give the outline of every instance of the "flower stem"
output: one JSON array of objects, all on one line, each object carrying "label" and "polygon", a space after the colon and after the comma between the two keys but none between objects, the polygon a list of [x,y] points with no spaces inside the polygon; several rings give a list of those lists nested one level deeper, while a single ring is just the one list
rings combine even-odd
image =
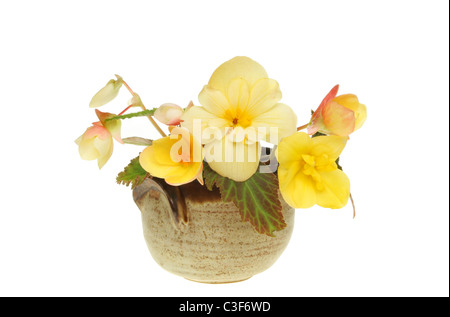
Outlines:
[{"label": "flower stem", "polygon": [[[152,116],[148,115],[150,116],[147,116],[147,117],[155,128],[161,135],[162,137],[166,137],[167,136],[164,132],[159,126],[156,122],[152,117]],[[141,108],[143,111],[147,110],[145,106],[143,105],[142,104]]]},{"label": "flower stem", "polygon": [[297,128],[297,131],[299,131],[304,129],[310,124],[308,123],[306,124],[301,126]]},{"label": "flower stem", "polygon": [[[167,136],[152,117],[153,116],[147,116],[147,117],[156,130],[159,132],[162,137],[166,137]],[[123,79],[122,81],[124,85],[132,95],[132,96],[136,96],[137,95],[131,88]],[[142,103],[141,106],[140,106],[143,111],[147,110],[145,106]],[[124,112],[133,106],[131,105],[122,112]]]},{"label": "flower stem", "polygon": [[353,208],[353,220],[356,216],[356,210],[353,198],[350,192],[350,197],[349,195]]},{"label": "flower stem", "polygon": [[118,116],[122,115],[123,114],[127,111],[133,106],[131,105],[129,106],[123,110],[123,111],[118,114]]}]

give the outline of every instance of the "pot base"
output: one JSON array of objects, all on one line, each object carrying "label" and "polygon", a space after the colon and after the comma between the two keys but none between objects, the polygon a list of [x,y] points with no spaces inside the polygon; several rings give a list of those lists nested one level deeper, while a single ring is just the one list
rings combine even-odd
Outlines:
[{"label": "pot base", "polygon": [[196,280],[188,278],[184,278],[187,280],[198,283],[207,284],[226,284],[237,283],[245,281],[251,278],[253,276],[248,277],[243,279],[230,281],[208,281]]}]

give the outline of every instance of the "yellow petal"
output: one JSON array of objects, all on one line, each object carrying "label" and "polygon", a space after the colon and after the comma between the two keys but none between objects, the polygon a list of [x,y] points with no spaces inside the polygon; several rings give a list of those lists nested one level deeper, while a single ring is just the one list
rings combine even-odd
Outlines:
[{"label": "yellow petal", "polygon": [[141,153],[139,157],[139,161],[142,168],[148,172],[153,176],[161,178],[164,178],[170,171],[173,166],[171,165],[163,165],[157,162],[155,159],[154,146],[150,146],[145,149]]},{"label": "yellow petal", "polygon": [[79,147],[79,152],[81,159],[86,160],[92,160],[96,159],[101,155],[95,146],[94,142],[95,138],[85,139],[81,137],[77,139]]},{"label": "yellow petal", "polygon": [[172,139],[168,136],[153,141],[153,145],[151,146],[153,149],[154,156],[153,160],[157,163],[163,165],[174,166],[178,164],[178,162],[173,161],[170,154],[170,151],[172,147],[177,141],[177,139]]},{"label": "yellow petal", "polygon": [[247,81],[242,78],[237,78],[232,81],[228,87],[227,91],[227,95],[229,103],[229,106],[235,116],[237,112],[241,113],[245,110],[248,104],[249,98],[249,87]]},{"label": "yellow petal", "polygon": [[280,139],[291,135],[296,133],[297,117],[296,115],[290,107],[284,104],[278,103],[273,107],[269,110],[261,114],[252,120],[252,127],[259,128],[265,127],[267,132],[265,141],[272,143],[274,142],[274,138],[270,136],[270,128],[276,128],[278,135],[277,144]]},{"label": "yellow petal", "polygon": [[332,136],[319,136],[311,139],[313,146],[311,153],[314,156],[319,157],[323,155],[327,155],[329,159],[335,161],[339,157],[345,146],[348,140],[348,137]]},{"label": "yellow petal", "polygon": [[250,117],[254,118],[265,112],[269,110],[276,105],[282,96],[278,83],[275,80],[267,78],[263,78],[259,80],[252,86],[250,96],[249,103],[246,109],[246,111]]},{"label": "yellow petal", "polygon": [[189,164],[185,166],[178,172],[173,171],[168,175],[166,176],[165,181],[169,184],[175,186],[177,186],[192,182],[193,180],[197,179],[202,168],[202,163],[200,162],[195,162]]},{"label": "yellow petal", "polygon": [[[241,182],[246,180],[252,176],[256,171],[259,165],[260,147],[259,143],[254,143],[249,145],[242,142],[238,143],[230,141],[227,136],[221,140],[217,140],[209,143],[205,149],[205,157],[212,169],[222,176],[227,177],[233,180]],[[207,159],[210,158],[208,154],[217,155],[216,160],[210,161]],[[221,156],[214,152],[214,148],[218,149],[222,147]]]},{"label": "yellow petal", "polygon": [[198,97],[200,103],[204,108],[207,111],[213,114],[218,117],[224,117],[226,112],[229,108],[229,103],[224,93],[220,90],[214,89],[207,86],[204,86]]},{"label": "yellow petal", "polygon": [[311,178],[304,175],[300,168],[300,164],[291,164],[289,169],[283,168],[281,165],[278,170],[278,174],[280,187],[280,191],[284,200],[291,206],[295,208],[310,208],[316,204],[316,194],[315,185]]},{"label": "yellow petal", "polygon": [[330,172],[319,172],[324,186],[324,190],[317,191],[317,204],[322,207],[336,209],[344,207],[347,203],[349,198],[350,192],[350,182],[348,178],[345,173],[338,169]]},{"label": "yellow petal", "polygon": [[359,104],[359,108],[356,112],[355,110],[355,131],[359,129],[363,125],[366,120],[367,116],[367,109],[365,105],[361,104]]},{"label": "yellow petal", "polygon": [[345,94],[336,97],[332,100],[347,108],[353,111],[355,116],[355,126],[354,130],[358,129],[362,126],[365,121],[367,117],[367,110],[365,105],[359,103],[359,101],[356,95],[352,94]]},{"label": "yellow petal", "polygon": [[240,77],[246,81],[249,86],[253,86],[256,81],[262,78],[267,78],[268,76],[266,72],[262,66],[248,57],[238,56],[224,63],[215,70],[210,79],[208,85],[212,88],[221,90],[225,93],[230,83],[235,79]]},{"label": "yellow petal", "polygon": [[[192,134],[196,134],[194,127],[194,120],[199,119],[201,124],[200,133],[209,127],[213,127],[222,128],[228,126],[229,122],[223,118],[219,118],[211,113],[207,111],[202,107],[196,106],[192,107],[182,115],[181,120],[184,120],[181,122],[181,126],[187,128]],[[197,136],[195,136],[197,140],[202,139]]]},{"label": "yellow petal", "polygon": [[91,108],[96,108],[102,106],[107,103],[114,99],[118,94],[121,87],[123,83],[123,81],[122,77],[116,75],[117,79],[118,80],[111,79],[102,89],[97,92],[91,100],[89,106]]},{"label": "yellow petal", "polygon": [[289,164],[294,161],[300,161],[303,154],[309,154],[313,147],[313,143],[311,138],[306,133],[302,132],[298,132],[291,135],[282,139],[278,147],[277,152],[277,158],[281,166]]},{"label": "yellow petal", "polygon": [[113,152],[113,142],[111,137],[106,139],[102,140],[98,138],[95,139],[94,143],[100,154],[98,158],[98,167],[101,169],[111,157]]}]

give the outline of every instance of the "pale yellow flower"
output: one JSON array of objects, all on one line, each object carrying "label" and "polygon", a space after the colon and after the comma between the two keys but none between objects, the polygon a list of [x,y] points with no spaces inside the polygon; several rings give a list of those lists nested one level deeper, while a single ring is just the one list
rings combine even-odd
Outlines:
[{"label": "pale yellow flower", "polygon": [[278,147],[277,156],[279,163],[278,173],[280,190],[283,197],[288,204],[295,208],[309,208],[316,204],[323,207],[335,209],[344,207],[348,201],[350,193],[350,183],[348,178],[344,172],[339,169],[335,163],[345,146],[348,138],[336,136],[322,136],[311,138],[305,132],[299,132],[283,139]]},{"label": "pale yellow flower", "polygon": [[83,133],[80,137],[75,140],[75,142],[79,147],[79,151],[80,157],[84,160],[97,160],[100,169],[104,166],[111,156],[113,152],[113,138],[123,144],[120,134],[121,124],[120,120],[106,121],[109,118],[113,117],[115,114],[106,113],[96,110],[96,113],[100,121],[96,122]]},{"label": "pale yellow flower", "polygon": [[[199,94],[199,100],[202,106],[194,106],[184,113],[181,125],[188,128],[194,134],[194,119],[201,119],[201,132],[209,128],[229,129],[254,129],[256,135],[252,137],[247,136],[242,140],[231,140],[225,137],[218,139],[207,140],[203,139],[202,143],[208,143],[208,147],[222,148],[222,158],[209,162],[210,167],[221,175],[237,181],[245,181],[255,173],[259,164],[259,141],[263,140],[276,143],[283,137],[290,135],[296,131],[297,118],[294,112],[287,105],[280,103],[281,93],[278,83],[274,80],[269,78],[263,67],[248,57],[235,57],[218,67],[212,75],[208,83]],[[233,150],[242,149],[243,161],[237,158],[236,152],[231,154],[232,161],[225,159],[230,154],[225,152],[227,148]],[[271,136],[270,127],[278,129],[278,134],[275,140]],[[265,128],[265,132],[261,132],[258,128]]]}]

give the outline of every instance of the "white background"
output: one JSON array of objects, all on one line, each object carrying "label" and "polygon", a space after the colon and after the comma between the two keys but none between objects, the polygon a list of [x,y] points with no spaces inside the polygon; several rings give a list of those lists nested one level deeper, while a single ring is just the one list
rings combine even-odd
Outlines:
[{"label": "white background", "polygon": [[[0,215],[0,296],[449,296],[449,291],[449,122],[448,1],[75,1],[0,1],[1,168]],[[116,145],[114,156],[100,172],[95,162],[81,161],[74,141],[96,118],[93,110],[88,108],[90,97],[116,73],[122,75],[150,108],[169,101],[185,106],[191,100],[198,104],[197,96],[215,68],[235,55],[247,55],[262,64],[271,77],[280,83],[284,102],[294,108],[302,125],[309,120],[309,113],[335,84],[341,84],[340,93],[355,93],[368,108],[368,119],[363,128],[352,135],[340,162],[352,182],[352,191],[357,207],[357,217],[353,221],[351,205],[335,211],[317,207],[306,210],[297,210],[294,232],[288,248],[272,268],[244,282],[224,285],[209,285],[193,283],[164,271],[152,259],[144,242],[139,211],[132,200],[130,189],[115,184],[115,176],[142,148]],[[145,119],[123,122],[123,136],[158,137]],[[124,108],[129,97],[124,89],[115,101],[100,110],[118,113]]]}]

